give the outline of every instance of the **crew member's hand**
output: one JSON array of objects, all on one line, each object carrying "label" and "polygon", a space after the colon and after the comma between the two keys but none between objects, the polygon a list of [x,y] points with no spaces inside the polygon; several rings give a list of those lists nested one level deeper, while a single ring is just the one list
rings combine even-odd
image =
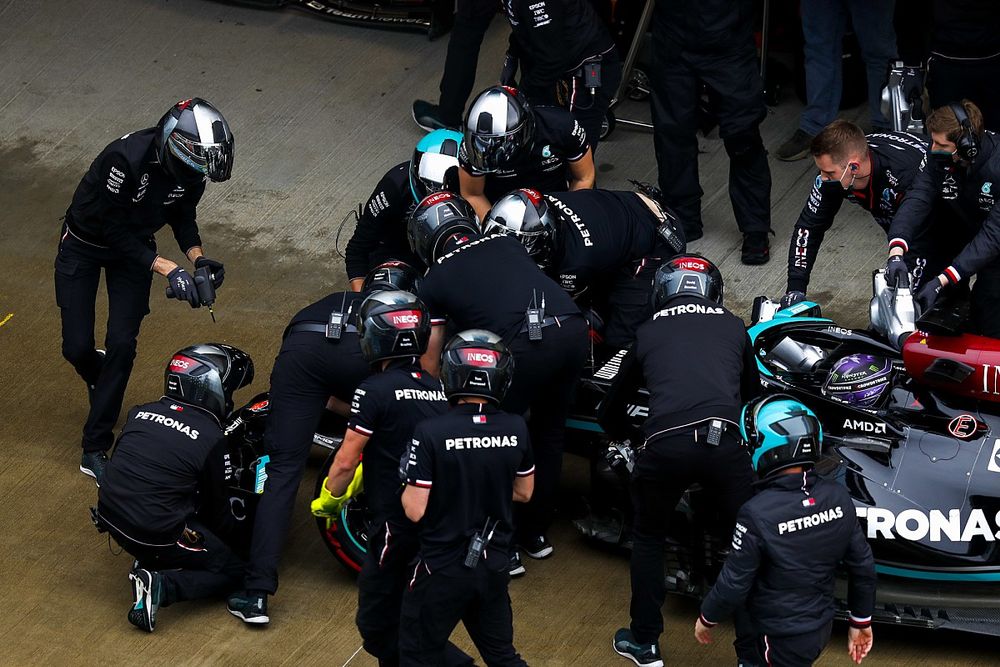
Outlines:
[{"label": "crew member's hand", "polygon": [[172,293],[172,297],[181,301],[187,301],[192,308],[198,308],[201,304],[200,300],[193,277],[182,267],[175,267],[167,276]]},{"label": "crew member's hand", "polygon": [[888,285],[903,288],[908,288],[910,284],[908,270],[904,261],[902,255],[893,255],[888,258],[885,270],[885,277]]},{"label": "crew member's hand", "polygon": [[931,309],[939,297],[940,293],[944,286],[941,279],[947,279],[943,276],[935,276],[922,286],[918,292],[915,299],[921,310],[921,313],[925,313]]},{"label": "crew member's hand", "polygon": [[695,638],[701,645],[706,645],[712,642],[711,629],[703,623],[700,617],[696,621],[694,631]]},{"label": "crew member's hand", "polygon": [[199,256],[194,263],[195,268],[207,267],[212,275],[214,288],[218,289],[222,285],[225,275],[225,271],[223,263],[203,256]]},{"label": "crew member's hand", "polygon": [[328,478],[325,478],[318,498],[314,499],[311,504],[311,511],[314,516],[330,518],[336,517],[348,500],[362,492],[363,488],[363,465],[359,463],[352,479],[343,495],[334,497],[327,487]]},{"label": "crew member's hand", "polygon": [[784,309],[806,300],[806,295],[804,292],[796,290],[791,290],[782,296],[779,303],[780,309]]},{"label": "crew member's hand", "polygon": [[860,664],[870,651],[873,644],[873,635],[871,627],[863,628],[858,628],[850,627],[848,634],[848,651],[849,655],[855,664]]}]

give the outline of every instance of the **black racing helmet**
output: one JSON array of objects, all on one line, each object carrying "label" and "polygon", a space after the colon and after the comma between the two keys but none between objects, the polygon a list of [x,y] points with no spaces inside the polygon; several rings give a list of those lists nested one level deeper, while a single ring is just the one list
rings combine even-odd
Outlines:
[{"label": "black racing helmet", "polygon": [[499,233],[515,237],[524,246],[528,253],[539,266],[544,268],[549,265],[558,232],[558,214],[537,190],[523,188],[507,194],[495,203],[483,222],[483,233],[488,234]]},{"label": "black racing helmet", "polygon": [[461,197],[450,192],[440,192],[428,196],[418,203],[408,218],[408,236],[411,249],[428,268],[438,257],[445,240],[457,235],[478,237],[480,228],[478,218],[471,206]]},{"label": "black racing helmet", "polygon": [[190,185],[200,182],[206,177],[215,182],[221,182],[230,179],[234,157],[234,140],[229,124],[216,108],[201,98],[191,98],[177,103],[162,117],[157,126],[156,141],[157,156],[161,165],[181,184]]},{"label": "black racing helmet", "polygon": [[441,378],[445,393],[449,400],[462,397],[475,397],[487,399],[497,404],[503,400],[512,380],[514,365],[513,357],[500,337],[489,331],[480,329],[464,330],[456,335],[443,347],[441,363]]},{"label": "black racing helmet", "polygon": [[417,294],[421,277],[419,272],[407,263],[396,260],[390,260],[380,264],[372,269],[364,279],[361,291],[366,296],[378,291],[387,290],[399,290]]},{"label": "black racing helmet", "polygon": [[358,312],[358,334],[363,357],[371,364],[388,359],[418,357],[426,351],[431,329],[429,312],[419,298],[409,292],[397,290],[377,291],[363,300]]},{"label": "black racing helmet", "polygon": [[216,416],[220,421],[225,419],[233,409],[233,392],[252,383],[254,376],[254,366],[249,354],[232,346],[216,343],[191,345],[176,352],[166,368],[164,396],[203,408]]},{"label": "black racing helmet", "polygon": [[533,143],[535,124],[530,105],[524,95],[515,88],[497,85],[482,91],[472,102],[465,120],[463,143],[464,155],[470,165],[479,173],[494,173],[512,165],[530,150]]},{"label": "black racing helmet", "polygon": [[720,271],[711,261],[697,254],[676,255],[657,269],[653,279],[653,304],[655,309],[661,309],[673,298],[685,295],[694,295],[701,296],[720,304],[723,300],[723,279]]}]

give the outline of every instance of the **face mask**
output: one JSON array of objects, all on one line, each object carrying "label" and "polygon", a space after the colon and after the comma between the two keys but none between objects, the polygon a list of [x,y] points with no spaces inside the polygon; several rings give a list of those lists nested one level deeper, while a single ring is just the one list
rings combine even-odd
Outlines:
[{"label": "face mask", "polygon": [[945,151],[932,151],[930,155],[930,160],[940,168],[947,170],[953,169],[956,163],[954,157],[957,152]]}]

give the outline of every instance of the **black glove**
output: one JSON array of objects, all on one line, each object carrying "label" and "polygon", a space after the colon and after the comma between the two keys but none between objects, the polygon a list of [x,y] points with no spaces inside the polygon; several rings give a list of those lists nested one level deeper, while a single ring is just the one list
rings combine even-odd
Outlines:
[{"label": "black glove", "polygon": [[908,270],[902,256],[896,255],[890,257],[887,262],[885,270],[885,278],[888,285],[900,288],[908,288],[910,285]]},{"label": "black glove", "polygon": [[920,308],[920,313],[925,313],[932,308],[939,296],[943,286],[936,275],[928,281],[925,285],[920,288],[916,296],[916,301]]},{"label": "black glove", "polygon": [[183,267],[177,267],[168,274],[167,278],[169,282],[168,296],[181,301],[187,301],[193,309],[199,307],[201,303],[195,283],[191,275]]},{"label": "black glove", "polygon": [[224,263],[202,256],[195,259],[195,268],[207,267],[212,275],[214,288],[218,289],[222,285],[225,274]]},{"label": "black glove", "polygon": [[804,292],[796,290],[791,290],[782,296],[779,303],[780,309],[784,309],[806,300],[806,295]]}]

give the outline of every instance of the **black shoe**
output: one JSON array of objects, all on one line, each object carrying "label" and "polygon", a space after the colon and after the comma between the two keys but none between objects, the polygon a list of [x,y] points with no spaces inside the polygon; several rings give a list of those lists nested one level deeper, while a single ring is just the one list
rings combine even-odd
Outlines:
[{"label": "black shoe", "polygon": [[660,656],[658,644],[637,644],[630,629],[622,628],[616,632],[613,642],[613,648],[618,654],[631,660],[637,665],[644,667],[663,667],[663,662]]},{"label": "black shoe", "polygon": [[441,115],[439,106],[423,100],[416,100],[412,106],[412,116],[416,124],[426,131],[430,132],[439,129],[460,130],[457,123],[453,125],[445,122]]},{"label": "black shoe", "polygon": [[684,230],[685,242],[688,243],[696,241],[704,236],[704,232],[702,227],[694,228],[689,228],[685,227]]},{"label": "black shoe", "polygon": [[107,454],[103,451],[97,451],[87,452],[85,451],[82,456],[80,467],[80,471],[92,477],[96,480],[97,486],[99,487],[105,471],[108,460]]},{"label": "black shoe", "polygon": [[522,543],[521,546],[525,554],[534,559],[545,559],[552,555],[554,548],[544,535],[538,535]]},{"label": "black shoe", "polygon": [[258,625],[266,624],[270,621],[267,612],[267,595],[263,593],[252,593],[248,591],[241,591],[230,596],[227,601],[227,607],[229,612],[246,623]]},{"label": "black shoe", "polygon": [[744,234],[741,256],[742,263],[746,265],[761,265],[769,262],[769,238],[767,232],[749,232]]},{"label": "black shoe", "polygon": [[511,578],[517,578],[523,576],[526,572],[526,571],[521,561],[520,554],[517,550],[514,550],[510,556],[509,569],[509,574]]},{"label": "black shoe", "polygon": [[796,129],[792,136],[781,145],[775,153],[776,158],[783,161],[795,161],[806,157],[809,153],[810,145],[814,137],[801,129]]},{"label": "black shoe", "polygon": [[129,575],[132,585],[134,601],[132,608],[128,611],[128,620],[132,625],[148,632],[153,632],[156,624],[156,614],[159,607],[162,585],[162,574],[144,569],[134,569]]}]

